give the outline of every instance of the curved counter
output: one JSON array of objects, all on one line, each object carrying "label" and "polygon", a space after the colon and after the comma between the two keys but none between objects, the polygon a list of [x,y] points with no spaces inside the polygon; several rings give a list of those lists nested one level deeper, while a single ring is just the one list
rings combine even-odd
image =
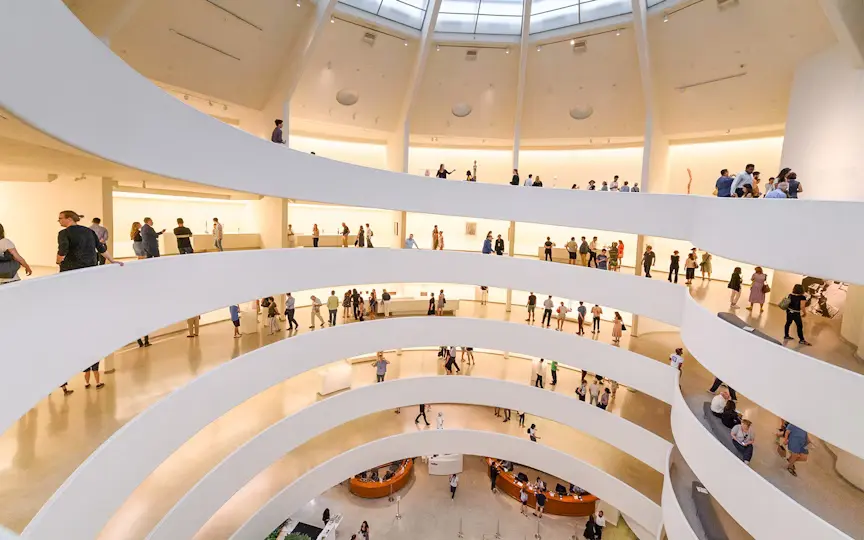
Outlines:
[{"label": "curved counter", "polygon": [[[581,517],[588,516],[594,513],[596,503],[599,499],[592,494],[578,495],[569,495],[560,496],[556,492],[547,490],[545,493],[547,498],[545,505],[545,513],[555,515]],[[501,471],[496,479],[496,488],[518,501],[520,500],[520,491],[523,483],[519,481],[513,473]],[[528,496],[528,505],[532,508],[536,508],[536,490],[530,486],[526,489]],[[487,457],[485,459],[487,466],[491,467],[492,461],[498,461]]]},{"label": "curved counter", "polygon": [[[349,484],[349,489],[351,493],[359,497],[369,499],[383,498],[397,492],[405,487],[411,479],[414,467],[414,463],[413,459],[405,459],[391,478],[387,480],[377,481],[365,481],[355,476],[350,479]],[[377,468],[384,467],[383,465]]]}]

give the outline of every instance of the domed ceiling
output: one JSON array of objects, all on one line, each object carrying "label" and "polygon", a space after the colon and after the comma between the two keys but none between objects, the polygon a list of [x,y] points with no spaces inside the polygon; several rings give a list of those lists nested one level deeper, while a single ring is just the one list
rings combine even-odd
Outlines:
[{"label": "domed ceiling", "polygon": [[[290,88],[291,128],[322,136],[383,140],[400,130],[408,104],[411,137],[419,141],[486,140],[503,144],[512,141],[518,101],[520,73],[524,68],[524,98],[522,102],[522,138],[538,144],[613,143],[641,138],[644,130],[645,106],[632,13],[633,0],[530,0],[527,6],[520,0],[264,0],[65,0],[70,9],[132,67],[154,81],[232,105],[222,114],[246,127],[244,117],[264,110],[267,118],[282,112],[273,108],[286,88],[279,83],[289,74],[299,81]],[[648,0],[647,34],[651,73],[661,124],[667,135],[679,138],[780,131],[784,122],[794,68],[802,59],[833,44],[836,40],[817,0]],[[522,35],[524,13],[528,12],[528,35]]]}]

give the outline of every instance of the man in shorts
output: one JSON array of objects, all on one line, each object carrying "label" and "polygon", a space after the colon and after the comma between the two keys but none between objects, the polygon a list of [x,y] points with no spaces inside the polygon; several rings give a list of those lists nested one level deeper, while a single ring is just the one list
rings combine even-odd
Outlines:
[{"label": "man in shorts", "polygon": [[238,338],[241,336],[240,329],[240,314],[239,305],[230,305],[229,310],[231,319],[234,326],[234,338]]},{"label": "man in shorts", "polygon": [[84,370],[85,388],[89,389],[91,385],[90,384],[90,376],[92,371],[96,384],[96,388],[99,389],[103,388],[105,385],[100,380],[99,366],[100,362],[97,362]]},{"label": "man in shorts", "polygon": [[535,322],[535,316],[534,314],[537,300],[536,295],[531,291],[528,298],[527,309],[528,317],[525,322]]},{"label": "man in shorts", "polygon": [[575,241],[575,237],[571,237],[571,241],[567,242],[565,246],[568,253],[568,264],[573,265],[577,265],[577,258],[579,250],[577,242]]}]

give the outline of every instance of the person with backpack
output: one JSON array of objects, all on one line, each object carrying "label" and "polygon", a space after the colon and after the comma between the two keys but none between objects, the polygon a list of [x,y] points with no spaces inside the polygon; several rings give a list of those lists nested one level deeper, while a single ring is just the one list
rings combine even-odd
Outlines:
[{"label": "person with backpack", "polygon": [[391,295],[384,289],[381,297],[383,314],[386,319],[390,316],[390,305]]},{"label": "person with backpack", "polygon": [[0,284],[3,284],[19,280],[18,274],[18,270],[23,267],[27,276],[32,275],[32,269],[23,257],[20,255],[12,241],[5,237],[4,225],[0,224]]},{"label": "person with backpack", "polygon": [[790,328],[793,322],[795,324],[800,345],[812,345],[804,338],[803,327],[803,319],[806,315],[806,297],[804,293],[803,285],[799,283],[794,285],[791,293],[779,303],[779,308],[786,310],[786,321],[784,329],[784,341],[792,339],[789,333]]}]

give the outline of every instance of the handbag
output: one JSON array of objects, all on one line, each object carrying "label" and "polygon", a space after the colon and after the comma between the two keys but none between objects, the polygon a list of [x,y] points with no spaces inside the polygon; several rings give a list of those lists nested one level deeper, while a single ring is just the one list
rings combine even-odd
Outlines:
[{"label": "handbag", "polygon": [[21,266],[19,262],[15,260],[9,252],[5,250],[0,256],[0,279],[12,279],[16,277]]},{"label": "handbag", "polygon": [[771,290],[770,286],[766,283],[767,284],[763,284],[762,288],[762,292],[766,294],[770,292]]},{"label": "handbag", "polygon": [[627,327],[622,322],[622,329],[621,327],[622,332],[625,331],[627,331]]},{"label": "handbag", "polygon": [[791,303],[791,297],[788,295],[780,301],[778,305],[782,310],[786,310],[790,307]]}]

